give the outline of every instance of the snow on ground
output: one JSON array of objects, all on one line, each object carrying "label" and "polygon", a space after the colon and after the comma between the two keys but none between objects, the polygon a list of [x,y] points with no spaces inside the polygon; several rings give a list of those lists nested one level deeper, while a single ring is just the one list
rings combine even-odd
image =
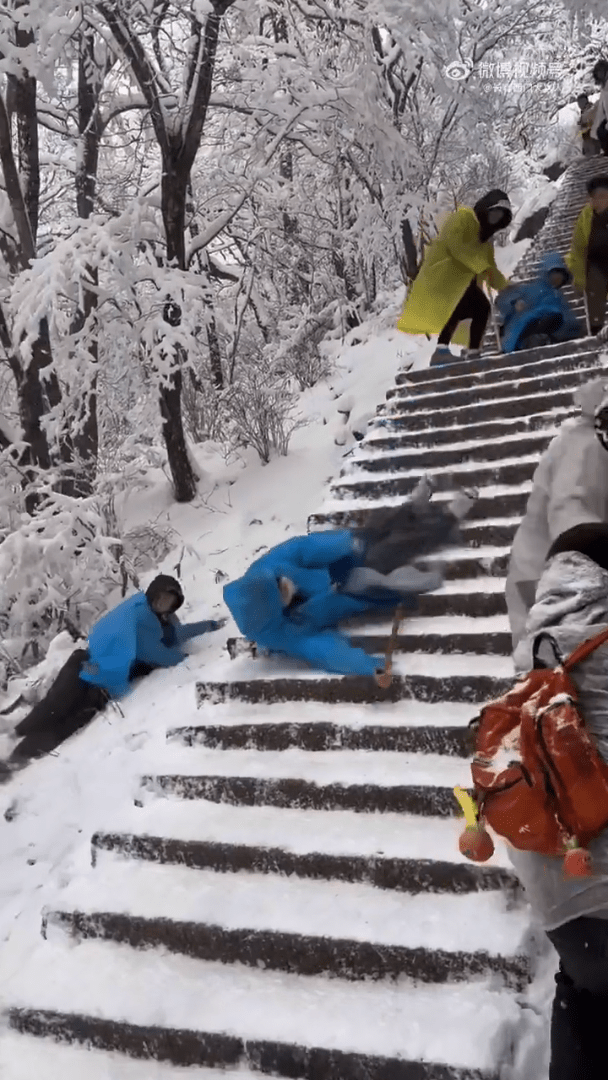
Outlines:
[{"label": "snow on ground", "polygon": [[[328,754],[262,754],[182,748],[165,740],[167,728],[193,724],[255,721],[329,719],[323,705],[195,707],[196,681],[269,673],[268,661],[227,660],[224,640],[238,632],[231,621],[226,628],[189,644],[190,658],[176,669],[152,673],[119,707],[111,707],[86,730],[0,788],[0,1009],[19,1002],[123,1016],[134,1021],[168,1023],[306,1042],[307,1030],[326,1045],[469,1065],[491,1064],[493,1031],[517,1013],[513,998],[483,989],[467,999],[452,988],[366,987],[294,977],[200,963],[183,958],[127,953],[119,947],[88,942],[71,951],[60,941],[43,942],[40,932],[42,910],[76,894],[95,902],[94,889],[108,889],[118,874],[125,906],[137,895],[170,910],[191,910],[197,894],[188,895],[191,871],[171,872],[102,856],[97,870],[91,871],[90,840],[96,829],[112,829],[280,846],[297,851],[320,850],[462,860],[457,847],[458,822],[393,815],[309,812],[152,799],[134,807],[143,771],[166,772],[179,761],[191,772],[231,772],[390,783],[466,783],[466,762],[420,755]],[[327,345],[337,367],[332,378],[302,395],[301,411],[309,423],[294,433],[289,454],[263,467],[253,454],[227,464],[213,445],[195,449],[204,478],[199,496],[192,505],[174,505],[168,479],[160,470],[147,476],[144,489],[130,491],[117,506],[125,530],[149,521],[173,529],[175,551],[141,582],[144,587],[158,571],[179,574],[185,593],[184,622],[223,613],[222,584],[243,573],[255,554],[305,530],[308,516],[319,509],[330,479],[337,476],[345,459],[402,365],[425,366],[435,344],[401,335],[393,327],[404,296],[398,289],[379,316],[349,335],[350,341]],[[1,1080],[38,1076],[45,1080],[174,1080],[183,1071],[24,1039],[0,1031]],[[284,921],[314,919],[329,928],[332,885],[257,881],[260,925],[280,909],[280,889],[295,898],[283,913]],[[333,706],[331,718],[335,723],[466,723],[475,707],[453,703],[440,709],[408,701],[395,706]],[[446,900],[387,895],[376,899],[379,929],[390,911],[407,914],[398,931],[403,941],[421,918],[429,941],[448,940],[449,928],[438,919]],[[481,895],[455,899],[498,948],[500,933],[519,933],[521,916],[513,914],[499,931],[494,921],[501,900]],[[36,681],[52,678],[74,645],[64,634],[43,664],[3,695],[2,708]],[[351,898],[348,917],[352,933],[364,934],[363,917],[356,902],[364,886],[340,886]],[[447,584],[447,592],[503,588],[498,578]],[[245,905],[250,882],[244,877],[234,888],[225,919]],[[472,674],[471,660],[465,656],[441,658],[444,673]],[[398,656],[397,669],[430,673],[435,665],[420,653],[408,662]],[[11,750],[10,728],[25,713],[23,707],[3,719],[2,753]],[[208,888],[203,911],[221,910],[221,880]],[[472,619],[445,620],[445,630],[474,628]],[[272,660],[272,674],[293,673],[294,665]],[[504,620],[474,620],[483,629],[504,629]],[[440,1043],[428,1018],[445,1016]],[[459,922],[451,947],[471,933]],[[228,1080],[248,1080],[248,1071],[221,1073]],[[488,659],[487,671],[506,668],[504,660]],[[499,849],[491,862],[506,866],[506,855]],[[205,893],[207,876],[197,876],[197,888]],[[433,629],[442,633],[443,620],[432,620]]]}]

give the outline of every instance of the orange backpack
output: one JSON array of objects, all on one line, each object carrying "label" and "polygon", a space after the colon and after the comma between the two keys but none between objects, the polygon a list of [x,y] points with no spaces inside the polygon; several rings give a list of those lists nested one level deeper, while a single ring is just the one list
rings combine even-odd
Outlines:
[{"label": "orange backpack", "polygon": [[[555,856],[565,856],[564,870],[572,876],[590,875],[590,856],[584,847],[608,825],[608,770],[577,709],[577,691],[568,673],[608,639],[608,629],[583,642],[565,661],[559,656],[554,640],[545,631],[534,640],[534,668],[503,696],[487,704],[469,726],[475,737],[475,753],[471,768],[478,821],[474,827],[469,826],[461,839],[461,850],[476,861],[486,861],[494,848],[484,829],[484,822],[517,849]],[[559,664],[553,669],[538,668],[538,648],[543,638],[549,638]],[[466,846],[465,834],[477,842]]]}]

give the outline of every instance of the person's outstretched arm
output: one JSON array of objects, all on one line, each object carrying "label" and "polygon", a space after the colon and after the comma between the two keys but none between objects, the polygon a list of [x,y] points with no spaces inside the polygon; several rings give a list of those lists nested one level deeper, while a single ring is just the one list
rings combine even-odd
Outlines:
[{"label": "person's outstretched arm", "polygon": [[176,645],[168,646],[164,644],[162,634],[163,629],[157,617],[152,611],[141,611],[137,624],[136,647],[136,655],[134,659],[156,667],[168,667],[175,666],[183,660],[186,654]]},{"label": "person's outstretched arm", "polygon": [[222,628],[226,624],[226,619],[220,620],[207,620],[191,623],[174,625],[175,637],[175,643],[177,646],[181,645],[195,637],[201,636],[207,633],[216,631]]}]

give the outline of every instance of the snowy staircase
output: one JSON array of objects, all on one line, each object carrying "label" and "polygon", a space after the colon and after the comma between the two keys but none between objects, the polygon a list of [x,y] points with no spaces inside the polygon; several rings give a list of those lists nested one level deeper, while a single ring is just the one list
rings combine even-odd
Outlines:
[{"label": "snowy staircase", "polygon": [[[439,501],[461,486],[479,486],[481,495],[462,530],[467,546],[450,552],[446,585],[421,599],[419,614],[404,621],[395,654],[396,680],[387,692],[366,679],[325,677],[278,660],[238,655],[226,680],[198,684],[198,715],[174,719],[162,768],[144,774],[135,804],[119,830],[97,832],[92,839],[93,869],[66,889],[60,905],[45,914],[46,945],[31,961],[22,993],[13,986],[10,1022],[14,1032],[56,1040],[48,1043],[48,1077],[63,1076],[80,1045],[115,1052],[106,1073],[94,1054],[82,1059],[80,1076],[173,1080],[188,1065],[193,1077],[224,1076],[229,1080],[263,1074],[306,1080],[502,1080],[523,1030],[522,994],[533,971],[533,936],[504,849],[483,866],[468,863],[458,854],[458,808],[451,789],[468,781],[466,726],[478,707],[513,679],[503,590],[508,554],[538,457],[571,409],[572,389],[602,367],[593,339],[564,345],[400,375],[362,443],[348,461],[311,528],[346,522],[353,512],[401,502],[424,472],[436,477]],[[584,180],[598,164],[585,162],[575,168],[528,261],[556,245],[561,204],[574,218],[584,200]],[[383,652],[390,627],[385,615],[350,629],[369,652]]]}]

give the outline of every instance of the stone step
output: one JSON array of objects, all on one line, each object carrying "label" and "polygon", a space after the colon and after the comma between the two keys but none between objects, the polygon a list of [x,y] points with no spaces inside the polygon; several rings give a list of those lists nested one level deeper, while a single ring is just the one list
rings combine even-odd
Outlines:
[{"label": "stone step", "polygon": [[[404,678],[394,676],[390,688],[380,689],[372,678],[361,676],[347,676],[320,678],[267,678],[249,679],[226,682],[200,682],[196,684],[197,704],[208,701],[214,704],[223,704],[232,700],[256,704],[271,704],[296,701],[369,704],[376,702],[395,702],[410,699],[425,702],[444,701],[482,703],[502,694],[512,682],[512,678],[496,678],[485,675],[444,675],[438,678],[426,675],[409,675]],[[504,593],[481,594],[484,600],[497,598],[502,601],[501,609],[479,612],[483,615],[502,614],[505,609]],[[449,614],[461,614],[459,610]]]},{"label": "stone step", "polygon": [[[522,485],[531,480],[538,465],[538,457],[527,460],[461,469],[455,468],[449,471],[433,473],[433,480],[436,492],[452,492],[461,488],[474,487],[481,490],[492,485]],[[362,479],[354,472],[330,485],[330,496],[336,499],[380,498],[384,496],[394,497],[399,495],[408,496],[413,492],[423,472],[416,474],[394,475],[389,478],[374,477],[369,479]]]},{"label": "stone step", "polygon": [[308,1050],[300,1045],[249,1039],[242,1040],[235,1036],[177,1028],[138,1025],[76,1013],[62,1013],[55,1010],[12,1009],[9,1014],[9,1023],[12,1030],[37,1037],[99,1049],[145,1060],[168,1062],[182,1067],[213,1066],[225,1076],[224,1067],[247,1062],[258,1076],[260,1071],[284,1078],[296,1076],[304,1080],[340,1080],[344,1077],[364,1076],[366,1080],[384,1080],[389,1074],[392,1080],[499,1080],[499,1072],[462,1069],[433,1063],[408,1062],[376,1056],[352,1054],[318,1048]]},{"label": "stone step", "polygon": [[364,473],[408,472],[416,476],[439,473],[453,466],[490,462],[500,462],[507,458],[511,459],[535,456],[539,458],[549,444],[558,429],[551,430],[507,440],[483,441],[459,444],[452,447],[429,450],[413,449],[409,452],[401,451],[380,451],[371,456],[357,455],[348,459],[348,463],[341,472],[340,476],[347,476],[354,467]]},{"label": "stone step", "polygon": [[400,412],[410,412],[416,409],[449,409],[473,403],[478,404],[516,397],[576,389],[595,375],[599,375],[605,369],[597,358],[595,363],[570,371],[560,370],[556,373],[539,376],[529,376],[525,369],[521,370],[516,378],[509,380],[485,381],[469,388],[459,388],[451,387],[444,389],[442,384],[434,392],[426,383],[409,385],[405,384],[398,385],[387,392],[386,397],[393,409]]},{"label": "stone step", "polygon": [[[112,1051],[97,1050],[88,1045],[62,1044],[46,1040],[43,1048],[38,1038],[5,1029],[0,1040],[0,1075],[5,1080],[67,1080],[72,1077],[88,1080],[260,1080],[260,1073],[241,1069],[220,1070],[192,1067],[186,1076],[182,1067],[148,1059],[140,1060],[124,1057],[119,1059]],[[39,1066],[43,1054],[44,1070],[42,1075]],[[18,1061],[18,1073],[14,1068]]]},{"label": "stone step", "polygon": [[[497,517],[500,513],[506,517],[517,516],[521,517],[525,511],[531,488],[529,482],[524,490],[520,490],[516,485],[512,485],[513,490],[509,491],[509,485],[497,485],[496,493],[488,494],[493,488],[486,488],[474,502],[467,515],[467,522],[479,521]],[[374,513],[386,507],[402,505],[403,500],[388,504],[372,502],[368,494],[365,496],[354,487],[350,498],[327,500],[325,511],[321,514],[312,515],[309,521],[309,527],[327,522],[348,528],[352,526],[354,516],[369,523],[373,522]],[[397,479],[386,483],[395,485],[394,494],[385,498],[395,498],[399,495],[400,482],[410,491],[413,486],[407,479],[401,482]],[[448,505],[451,496],[436,501]],[[344,502],[344,510],[339,504]]]},{"label": "stone step", "polygon": [[[288,836],[284,847],[271,847],[245,843],[236,843],[123,833],[96,832],[91,839],[94,866],[103,853],[111,853],[128,859],[220,873],[281,875],[316,881],[357,883],[414,895],[427,892],[457,894],[504,890],[515,897],[521,893],[515,874],[500,866],[475,864],[441,859],[393,857],[376,854],[363,855],[355,853],[341,854],[326,850],[297,851],[290,849]],[[452,839],[454,859],[458,855],[457,840],[456,835]],[[297,811],[274,810],[274,814],[299,814]],[[314,811],[314,817],[324,817],[323,812]],[[331,816],[348,817],[332,810]],[[406,829],[407,823],[399,818],[400,825]],[[361,825],[361,816],[357,815],[358,829]]]},{"label": "stone step", "polygon": [[54,910],[48,913],[47,922],[63,929],[74,939],[108,941],[138,949],[156,949],[202,961],[240,965],[306,977],[325,976],[349,980],[396,981],[402,978],[416,979],[420,983],[456,983],[494,976],[507,988],[515,992],[521,992],[529,983],[529,961],[523,956],[494,956],[483,950],[465,952],[433,948],[395,946],[372,941],[278,932],[274,930],[233,929],[197,921],[176,921],[171,918],[146,918],[113,911],[87,912]]},{"label": "stone step", "polygon": [[577,415],[578,410],[571,404],[566,408],[560,408],[531,415],[502,420],[496,420],[467,424],[457,433],[452,426],[420,428],[406,431],[393,427],[392,421],[382,418],[382,424],[377,423],[361,444],[363,452],[370,450],[397,450],[403,447],[412,450],[420,448],[425,450],[438,448],[447,444],[452,447],[461,442],[469,445],[505,437],[510,440],[520,433],[545,432],[549,429],[553,429],[567,418]]},{"label": "stone step", "polygon": [[216,750],[246,749],[260,751],[280,751],[296,749],[312,752],[355,750],[428,753],[465,758],[472,752],[467,728],[428,726],[407,727],[368,725],[357,728],[329,722],[299,722],[290,723],[213,724],[193,725],[170,729],[167,738],[187,746],[203,746]]},{"label": "stone step", "polygon": [[[480,949],[496,959],[521,957],[529,931],[529,915],[524,904],[518,904],[496,891],[429,896],[420,891],[408,895],[403,889],[379,889],[370,884],[332,881],[266,873],[236,873],[228,880],[224,873],[139,860],[131,861],[105,857],[98,870],[74,878],[59,891],[56,902],[44,911],[42,933],[47,941],[57,941],[56,927],[83,937],[110,937],[116,928],[121,937],[140,930],[131,920],[146,921],[137,948],[143,943],[159,946],[150,936],[149,920],[159,923],[158,934],[168,934],[167,950],[192,955],[188,948],[190,935],[202,951],[216,946],[205,935],[208,929],[282,935],[289,939],[295,937],[320,942],[373,943],[380,947],[405,949],[409,953],[419,947],[427,953],[434,947],[444,954],[477,954]],[[197,959],[213,959],[220,963],[251,963],[251,957],[239,961],[233,950],[247,948],[246,941],[227,940],[227,957],[198,955]],[[326,973],[358,978],[357,970],[333,971],[330,957],[326,968],[301,974]],[[179,924],[183,928],[184,943],[175,933],[169,923]],[[115,916],[130,921],[113,928],[109,920]],[[94,918],[99,932],[80,921]],[[428,973],[421,971],[421,981],[435,981]],[[258,940],[260,967],[265,964]],[[377,971],[372,977],[392,977]],[[271,939],[269,953],[276,948]]]},{"label": "stone step", "polygon": [[[498,367],[507,367],[515,370],[528,360],[532,358],[535,362],[546,359],[557,357],[566,357],[577,356],[580,352],[588,353],[594,342],[598,347],[595,338],[581,338],[572,342],[545,346],[540,349],[524,350],[516,354],[502,354]],[[439,380],[456,375],[490,372],[497,364],[481,357],[479,360],[460,360],[431,369],[421,369],[409,372],[408,379],[415,383],[429,378],[430,371]]]},{"label": "stone step", "polygon": [[427,785],[397,785],[389,786],[371,783],[353,784],[321,784],[298,778],[276,778],[245,776],[164,774],[144,776],[141,783],[143,794],[181,799],[228,803],[239,806],[262,806],[303,810],[350,810],[360,814],[394,813],[430,817],[460,817],[460,810],[453,793],[453,786]]},{"label": "stone step", "polygon": [[436,428],[439,420],[443,429],[455,428],[462,429],[467,425],[487,423],[492,420],[499,420],[503,422],[507,419],[542,415],[548,411],[573,409],[572,390],[559,390],[542,394],[538,394],[451,408],[446,406],[439,414],[432,409],[415,412],[393,411],[385,417],[379,417],[375,422],[374,429],[384,428],[394,431],[416,432]]},{"label": "stone step", "polygon": [[[447,634],[436,632],[401,634],[394,641],[394,653],[421,652],[427,654],[437,653],[446,654],[472,654],[481,653],[486,655],[507,656],[511,651],[511,637],[507,631],[486,633],[471,631]],[[390,628],[383,634],[349,634],[349,640],[356,647],[362,648],[369,654],[384,654],[390,635]],[[258,651],[254,644],[244,639],[228,639],[227,646],[232,659],[242,656],[257,657]]]},{"label": "stone step", "polygon": [[[213,964],[167,953],[160,964],[156,950],[134,950],[97,941],[83,941],[76,949],[49,943],[32,958],[27,976],[14,978],[13,997],[19,998],[7,1016],[10,1028],[56,1041],[83,1044],[136,1058],[166,1061],[173,1065],[224,1068],[246,1067],[262,1073],[305,1080],[343,1080],[347,1077],[379,1080],[499,1080],[495,1060],[504,1061],[513,1027],[518,1022],[519,1008],[512,993],[479,980],[470,984],[420,985],[330,980],[320,976],[303,977],[233,965]],[[437,1029],[428,1017],[441,1017],[441,1039],[437,1041]]]},{"label": "stone step", "polygon": [[[438,387],[434,368],[428,368],[415,371],[399,371],[396,376],[397,386],[407,385],[412,393],[435,392],[447,393],[450,388],[458,390],[485,386],[487,381],[493,384],[517,381],[519,377],[529,378],[547,376],[553,374],[557,368],[555,355],[545,355],[544,348],[538,361],[530,360],[522,365],[519,359],[523,353],[518,353],[515,360],[514,355],[496,354],[495,362],[482,372],[472,372],[466,369],[460,374],[443,378]],[[606,366],[598,358],[598,351],[595,339],[587,339],[587,347],[571,355],[559,357],[559,371],[568,372]],[[425,372],[426,378],[419,377]],[[558,345],[546,348],[555,349]]]}]

